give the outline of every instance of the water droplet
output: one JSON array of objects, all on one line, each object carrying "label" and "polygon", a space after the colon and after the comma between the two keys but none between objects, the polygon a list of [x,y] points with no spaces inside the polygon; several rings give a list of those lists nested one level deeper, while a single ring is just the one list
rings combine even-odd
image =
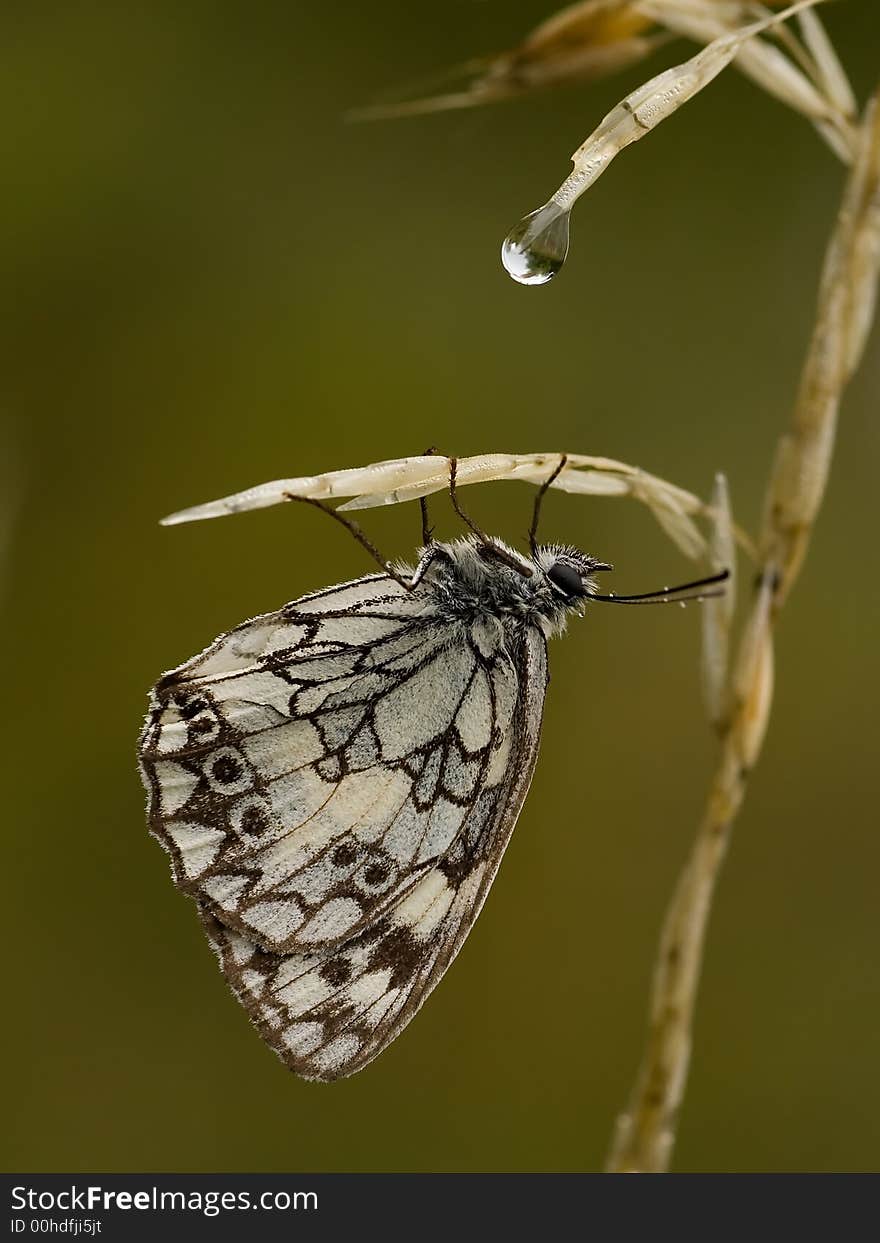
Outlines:
[{"label": "water droplet", "polygon": [[563,207],[551,199],[547,204],[526,216],[513,228],[504,241],[501,252],[503,267],[513,279],[524,285],[541,285],[551,280],[561,268],[568,252],[570,207]]}]

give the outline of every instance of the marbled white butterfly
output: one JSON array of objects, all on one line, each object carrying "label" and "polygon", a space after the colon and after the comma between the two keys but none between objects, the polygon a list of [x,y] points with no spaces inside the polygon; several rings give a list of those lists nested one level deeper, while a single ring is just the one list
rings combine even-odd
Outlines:
[{"label": "marbled white butterfly", "polygon": [[475,531],[449,544],[427,539],[415,568],[402,566],[317,592],[239,626],[161,679],[154,689],[139,749],[151,830],[171,856],[175,882],[193,897],[227,980],[267,1042],[293,1071],[308,1079],[331,1080],[357,1072],[379,1054],[411,1020],[456,956],[482,907],[525,799],[537,755],[547,677],[546,641],[591,599],[671,598],[674,593],[648,593],[646,597],[602,597],[595,592],[591,573],[612,568],[570,547],[535,543],[528,557]]}]

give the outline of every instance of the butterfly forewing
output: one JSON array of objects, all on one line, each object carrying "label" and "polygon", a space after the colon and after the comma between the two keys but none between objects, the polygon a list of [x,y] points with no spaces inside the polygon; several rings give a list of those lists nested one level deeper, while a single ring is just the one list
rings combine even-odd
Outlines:
[{"label": "butterfly forewing", "polygon": [[176,882],[199,901],[205,926],[232,986],[265,1036],[292,1068],[313,1078],[334,1078],[359,1068],[379,1052],[410,1019],[453,957],[478,912],[522,803],[534,763],[546,677],[543,635],[527,626],[512,643],[497,624],[451,620],[438,612],[436,599],[424,585],[411,593],[382,574],[320,592],[241,626],[162,679],[155,689],[140,746],[152,830],[171,854]]}]

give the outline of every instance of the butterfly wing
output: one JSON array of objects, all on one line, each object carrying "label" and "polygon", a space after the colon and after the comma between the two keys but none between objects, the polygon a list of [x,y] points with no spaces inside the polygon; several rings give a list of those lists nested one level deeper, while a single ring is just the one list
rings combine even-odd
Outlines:
[{"label": "butterfly wing", "polygon": [[404,896],[451,849],[488,778],[499,773],[516,699],[516,675],[491,629],[443,620],[428,583],[411,593],[382,574],[312,595],[240,626],[161,680],[154,690],[140,750],[151,829],[171,855],[175,881],[226,926],[272,951],[317,950],[351,938]]},{"label": "butterfly wing", "polygon": [[542,633],[528,627],[508,642],[508,657],[518,690],[507,736],[499,749],[504,761],[487,775],[478,796],[468,810],[461,831],[443,857],[369,926],[337,945],[315,952],[281,954],[268,951],[224,924],[205,906],[202,911],[204,925],[229,983],[265,1039],[291,1069],[305,1078],[328,1081],[355,1073],[383,1051],[414,1016],[459,951],[479,912],[494,878],[531,781],[538,749],[546,681],[546,648]]}]

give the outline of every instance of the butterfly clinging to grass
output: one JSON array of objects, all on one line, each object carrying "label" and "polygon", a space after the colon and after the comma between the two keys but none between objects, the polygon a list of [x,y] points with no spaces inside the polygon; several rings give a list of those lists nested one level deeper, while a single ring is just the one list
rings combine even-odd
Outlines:
[{"label": "butterfly clinging to grass", "polygon": [[[423,545],[414,566],[382,564],[382,571],[316,592],[240,625],[158,680],[139,748],[151,830],[171,856],[174,880],[194,901],[226,978],[260,1032],[289,1068],[305,1078],[329,1081],[355,1073],[383,1051],[411,1020],[456,956],[482,907],[526,797],[537,756],[547,678],[546,640],[596,601],[628,603],[695,598],[716,593],[725,573],[677,588],[633,597],[602,595],[593,576],[612,567],[569,546],[536,542],[541,498],[566,463],[563,457],[537,494],[527,555],[484,533],[465,515],[456,498],[456,460],[449,459],[449,492],[469,532],[451,543],[434,541],[423,504]],[[361,530],[329,508],[377,556]]]}]

